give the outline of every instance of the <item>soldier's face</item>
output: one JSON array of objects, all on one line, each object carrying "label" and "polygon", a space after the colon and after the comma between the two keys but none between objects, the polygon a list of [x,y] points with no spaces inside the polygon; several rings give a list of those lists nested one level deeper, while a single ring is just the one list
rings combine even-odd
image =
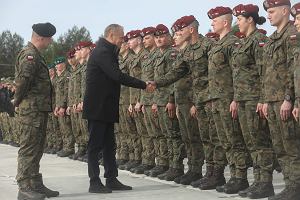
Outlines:
[{"label": "soldier's face", "polygon": [[85,48],[81,48],[80,51],[81,58],[87,58],[90,53],[90,48],[88,47],[83,47]]},{"label": "soldier's face", "polygon": [[144,36],[143,40],[143,44],[145,48],[150,49],[154,46],[155,46],[155,44],[154,35],[152,34],[150,35],[148,35]]},{"label": "soldier's face", "polygon": [[123,42],[120,48],[120,52],[118,53],[122,54],[124,53],[128,50],[129,46],[128,48],[128,43],[127,42]]},{"label": "soldier's face", "polygon": [[300,32],[300,14],[299,14],[297,15],[296,15],[294,24],[297,30],[297,32]]},{"label": "soldier's face", "polygon": [[251,18],[248,18],[248,19],[241,15],[240,14],[237,18],[237,24],[239,28],[240,32],[244,33],[248,33],[247,32],[249,28],[249,24],[250,26],[249,19]]},{"label": "soldier's face", "polygon": [[212,20],[211,26],[212,26],[214,32],[218,34],[220,34],[222,31],[224,27],[224,21],[222,17],[223,16],[219,17],[218,17]]},{"label": "soldier's face", "polygon": [[184,37],[182,37],[181,31],[176,31],[178,32],[175,32],[173,39],[174,39],[175,45],[179,47],[183,45],[183,44],[186,40],[185,41]]},{"label": "soldier's face", "polygon": [[53,39],[52,37],[42,37],[42,40],[41,40],[43,44],[43,48],[46,48],[52,43]]},{"label": "soldier's face", "polygon": [[130,49],[133,50],[137,48],[139,46],[140,42],[140,38],[138,37],[136,38],[132,38],[128,40],[128,44]]},{"label": "soldier's face", "polygon": [[159,48],[162,48],[168,46],[170,42],[170,35],[168,34],[161,34],[163,35],[156,36],[155,39],[156,46]]},{"label": "soldier's face", "polygon": [[276,26],[280,25],[280,24],[284,18],[285,7],[283,6],[278,6],[280,7],[270,8],[267,10],[268,16],[267,18],[269,19],[271,26]]},{"label": "soldier's face", "polygon": [[113,43],[119,48],[120,48],[123,42],[124,34],[124,33],[123,29],[118,29],[120,30],[115,31],[112,36]]},{"label": "soldier's face", "polygon": [[51,69],[49,69],[49,73],[50,77],[53,77],[55,74],[55,69],[53,68]]},{"label": "soldier's face", "polygon": [[178,39],[185,41],[189,41],[191,38],[191,31],[190,27],[186,27],[178,31],[180,34],[180,38]]},{"label": "soldier's face", "polygon": [[65,70],[66,66],[65,63],[62,63],[58,64],[55,66],[57,71],[59,72],[63,72],[61,71]]},{"label": "soldier's face", "polygon": [[78,61],[77,60],[74,56],[73,58],[69,58],[68,61],[68,63],[72,66],[73,70],[75,68]]}]

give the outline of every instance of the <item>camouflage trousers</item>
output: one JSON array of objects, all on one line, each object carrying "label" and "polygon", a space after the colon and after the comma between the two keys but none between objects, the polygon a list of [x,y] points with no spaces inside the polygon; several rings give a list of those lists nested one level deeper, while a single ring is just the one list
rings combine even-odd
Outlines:
[{"label": "camouflage trousers", "polygon": [[272,102],[268,104],[268,118],[267,118],[269,125],[271,138],[274,150],[276,154],[278,160],[283,172],[284,179],[286,186],[296,184],[300,185],[300,132],[299,128],[296,123],[291,116],[287,121],[282,121],[280,115],[280,108],[283,102]]},{"label": "camouflage trousers", "polygon": [[62,137],[62,133],[59,127],[58,117],[57,117],[53,114],[52,113],[51,117],[54,133],[54,137],[55,139],[54,144],[54,148],[57,149],[62,149],[63,144]]},{"label": "camouflage trousers", "polygon": [[169,118],[168,114],[165,110],[165,107],[159,107],[158,110],[158,114],[159,122],[162,134],[163,134],[166,139],[167,143],[167,146],[166,146],[168,154],[167,155],[169,163],[169,167],[171,168],[184,170],[183,161],[185,153],[184,144],[181,137],[181,134],[179,126],[179,122],[176,116],[173,119]]},{"label": "camouflage trousers", "polygon": [[258,101],[243,101],[238,103],[238,115],[241,128],[244,140],[247,148],[250,153],[252,159],[253,165],[253,170],[254,178],[255,182],[272,182],[272,178],[274,158],[274,153],[271,142],[269,129],[268,124],[266,119],[261,119],[256,111]]},{"label": "camouflage trousers", "polygon": [[220,146],[218,137],[212,113],[212,108],[211,103],[203,103],[196,106],[197,108],[197,116],[198,126],[202,143],[203,147],[206,166],[214,166],[214,156],[218,154],[215,144],[219,144],[219,146]]},{"label": "camouflage trousers", "polygon": [[86,152],[87,145],[86,141],[88,140],[85,137],[87,136],[83,134],[82,131],[80,122],[81,118],[80,119],[81,114],[79,113],[71,112],[70,115],[72,131],[76,144],[77,142],[78,147],[78,151],[81,152]]},{"label": "camouflage trousers", "polygon": [[57,137],[56,139],[56,134],[55,132],[53,123],[54,123],[52,114],[53,115],[54,115],[53,113],[49,113],[48,118],[47,128],[46,135],[46,144],[45,146],[49,148],[53,148],[55,145],[56,141]]},{"label": "camouflage trousers", "polygon": [[74,148],[75,142],[74,137],[72,131],[70,116],[65,116],[61,117],[58,117],[59,128],[62,134],[63,150],[68,151],[74,151],[75,146]]},{"label": "camouflage trousers", "polygon": [[192,105],[193,104],[178,104],[177,107],[177,115],[179,122],[180,130],[182,135],[182,139],[187,153],[188,163],[187,163],[189,168],[192,172],[201,173],[202,173],[202,167],[204,163],[204,152],[202,143],[199,132],[197,119],[191,117],[190,113],[190,109]]},{"label": "camouflage trousers", "polygon": [[16,179],[20,188],[29,186],[30,182],[38,177],[42,176],[39,172],[40,164],[39,164],[43,154],[44,147],[46,136],[46,132],[48,113],[46,112],[31,112],[24,114],[20,114],[19,119],[21,135],[20,136],[20,148],[18,152],[18,166]]},{"label": "camouflage trousers", "polygon": [[81,135],[80,143],[85,149],[87,146],[87,145],[89,138],[88,125],[87,120],[82,118],[82,113],[78,113],[79,127],[80,125]]},{"label": "camouflage trousers", "polygon": [[119,117],[120,115],[119,121],[119,125],[118,132],[116,135],[117,153],[117,159],[128,160],[129,160],[129,147],[130,143],[129,128],[127,124],[128,113],[127,109],[128,107],[124,105],[120,105],[119,108]]},{"label": "camouflage trousers", "polygon": [[[221,153],[225,151],[227,160],[229,164],[230,171],[231,177],[242,178],[247,178],[247,170],[249,162],[249,157],[243,138],[239,124],[239,121],[232,119],[231,113],[229,111],[231,100],[229,99],[218,99],[213,101],[212,102],[212,108],[213,116],[217,131],[218,137],[222,146],[220,149]],[[216,163],[218,165],[225,165],[227,161],[223,160],[217,160]],[[220,158],[224,158],[221,155]]]}]

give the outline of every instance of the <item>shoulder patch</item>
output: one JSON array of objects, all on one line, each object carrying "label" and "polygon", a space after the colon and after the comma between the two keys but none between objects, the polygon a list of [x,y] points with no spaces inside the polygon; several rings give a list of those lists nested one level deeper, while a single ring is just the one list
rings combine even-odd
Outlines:
[{"label": "shoulder patch", "polygon": [[293,35],[291,35],[290,38],[291,40],[295,40],[297,37],[297,35],[295,34]]},{"label": "shoulder patch", "polygon": [[259,46],[262,47],[264,47],[265,46],[265,42],[259,42]]},{"label": "shoulder patch", "polygon": [[28,55],[27,58],[28,61],[31,61],[35,58],[31,55]]}]

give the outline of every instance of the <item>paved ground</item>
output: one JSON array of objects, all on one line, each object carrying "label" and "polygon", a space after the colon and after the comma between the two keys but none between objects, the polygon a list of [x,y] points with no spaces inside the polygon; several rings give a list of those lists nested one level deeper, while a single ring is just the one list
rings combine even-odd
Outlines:
[{"label": "paved ground", "polygon": [[[155,178],[150,178],[143,175],[135,175],[125,171],[119,171],[119,179],[123,182],[134,187],[134,191],[114,192],[111,194],[90,194],[87,192],[88,188],[87,164],[78,161],[74,161],[67,158],[60,158],[55,155],[44,154],[41,163],[41,171],[44,177],[44,182],[49,188],[57,190],[61,193],[59,197],[50,199],[57,200],[94,200],[98,199],[113,200],[120,199],[125,200],[181,200],[185,199],[190,200],[196,200],[203,199],[207,200],[230,199],[236,200],[243,199],[238,197],[238,195],[227,195],[218,193],[214,191],[203,191],[189,187],[179,185],[173,182],[161,181]],[[17,196],[17,185],[15,180],[17,161],[17,152],[18,148],[0,144],[0,200],[15,200]],[[278,192],[283,189],[282,175],[275,172],[274,175],[274,185],[277,193]],[[252,182],[252,177],[250,169],[249,172],[249,181]],[[228,170],[226,172],[226,178],[228,179],[229,175]]]}]

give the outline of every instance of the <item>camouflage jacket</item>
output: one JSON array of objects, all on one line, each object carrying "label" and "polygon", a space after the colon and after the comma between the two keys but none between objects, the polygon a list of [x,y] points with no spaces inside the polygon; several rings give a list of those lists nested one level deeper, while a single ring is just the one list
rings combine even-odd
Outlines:
[{"label": "camouflage jacket", "polygon": [[29,42],[27,46],[24,47],[18,55],[16,61],[15,71],[16,91],[14,97],[15,105],[19,107],[20,114],[25,114],[34,111],[44,111],[48,112],[52,111],[52,104],[51,99],[52,91],[52,87],[48,69],[44,59],[36,48],[33,44]]},{"label": "camouflage jacket", "polygon": [[83,102],[85,92],[86,88],[86,78],[87,64],[87,60],[86,62],[82,64],[81,73],[81,80],[80,95],[80,102]]},{"label": "camouflage jacket", "polygon": [[[156,60],[159,51],[160,50],[156,49],[151,52],[147,52],[142,60],[141,65],[142,63],[142,69],[141,80],[147,81],[148,80],[154,80],[154,64]],[[144,105],[152,105],[153,103],[153,98],[154,94],[152,93],[147,92],[144,90],[142,90],[141,93],[141,101],[140,103]]]},{"label": "camouflage jacket", "polygon": [[[263,60],[263,46],[267,41],[267,37],[256,29],[256,30],[247,37],[243,39],[238,43],[236,43],[236,48],[233,54],[232,60],[233,74],[234,100],[236,101],[259,100],[261,94],[262,82]],[[262,102],[262,100],[259,101]]]},{"label": "camouflage jacket", "polygon": [[56,103],[55,105],[56,100],[55,96],[56,97],[55,89],[56,87],[57,77],[58,77],[56,73],[55,76],[51,79],[52,89],[52,106],[53,110],[54,110]]},{"label": "camouflage jacket", "polygon": [[75,70],[71,69],[69,81],[68,90],[68,101],[67,105],[68,107],[72,107],[73,104],[75,104],[75,97],[74,99],[75,95],[74,92],[75,76],[74,72],[76,71],[76,67]]},{"label": "camouflage jacket", "polygon": [[233,97],[233,88],[231,59],[235,46],[235,44],[239,42],[239,39],[230,32],[221,39],[222,40],[217,41],[209,53],[209,59],[208,57],[209,62],[208,69],[209,91],[210,96],[208,97],[211,99],[227,98],[232,99]]},{"label": "camouflage jacket", "polygon": [[290,36],[295,35],[295,27],[289,23],[279,32],[281,33],[274,32],[270,37],[264,48],[264,52],[263,54],[265,69],[263,80],[264,87],[263,92],[264,102],[270,102],[283,101],[286,95],[290,95],[292,99],[294,97],[293,70],[293,58],[292,47],[290,41]]},{"label": "camouflage jacket", "polygon": [[[128,53],[123,59],[120,55],[119,60],[119,64],[120,70],[124,73],[129,75],[129,64],[132,58],[132,53]],[[121,85],[120,97],[119,104],[124,105],[128,105],[130,102],[130,92],[129,87],[128,87]]]},{"label": "camouflage jacket", "polygon": [[56,107],[61,108],[65,108],[67,107],[68,93],[69,80],[70,76],[70,73],[66,68],[59,77],[58,75],[56,87]]},{"label": "camouflage jacket", "polygon": [[[139,53],[134,55],[132,60],[131,61],[129,65],[129,70],[130,76],[140,79],[141,79],[142,69],[142,63],[141,65],[142,60],[146,54],[146,53],[144,49],[141,49]],[[138,102],[140,102],[141,94],[141,90],[139,89],[134,88],[130,88],[130,104],[135,104]]]},{"label": "camouflage jacket", "polygon": [[292,53],[293,51],[294,63],[294,78],[295,96],[295,106],[299,107],[300,99],[300,44],[300,33],[296,33],[298,34],[292,35],[290,37],[290,43],[293,48]]},{"label": "camouflage jacket", "polygon": [[74,96],[74,100],[73,104],[77,104],[81,102],[81,84],[82,76],[81,74],[82,70],[82,66],[84,65],[78,64],[77,63],[76,70],[72,73],[74,73],[74,94],[73,92]]},{"label": "camouflage jacket", "polygon": [[[173,67],[177,54],[176,50],[171,47],[170,47],[165,50],[165,51],[161,52],[160,49],[157,55],[157,56],[154,67],[154,81],[158,83],[159,84],[164,84],[165,79],[164,78]],[[159,106],[164,106],[169,102],[175,103],[174,102],[174,87],[173,82],[163,85],[168,87],[159,87],[155,90],[153,99],[153,103],[157,104]]]}]

